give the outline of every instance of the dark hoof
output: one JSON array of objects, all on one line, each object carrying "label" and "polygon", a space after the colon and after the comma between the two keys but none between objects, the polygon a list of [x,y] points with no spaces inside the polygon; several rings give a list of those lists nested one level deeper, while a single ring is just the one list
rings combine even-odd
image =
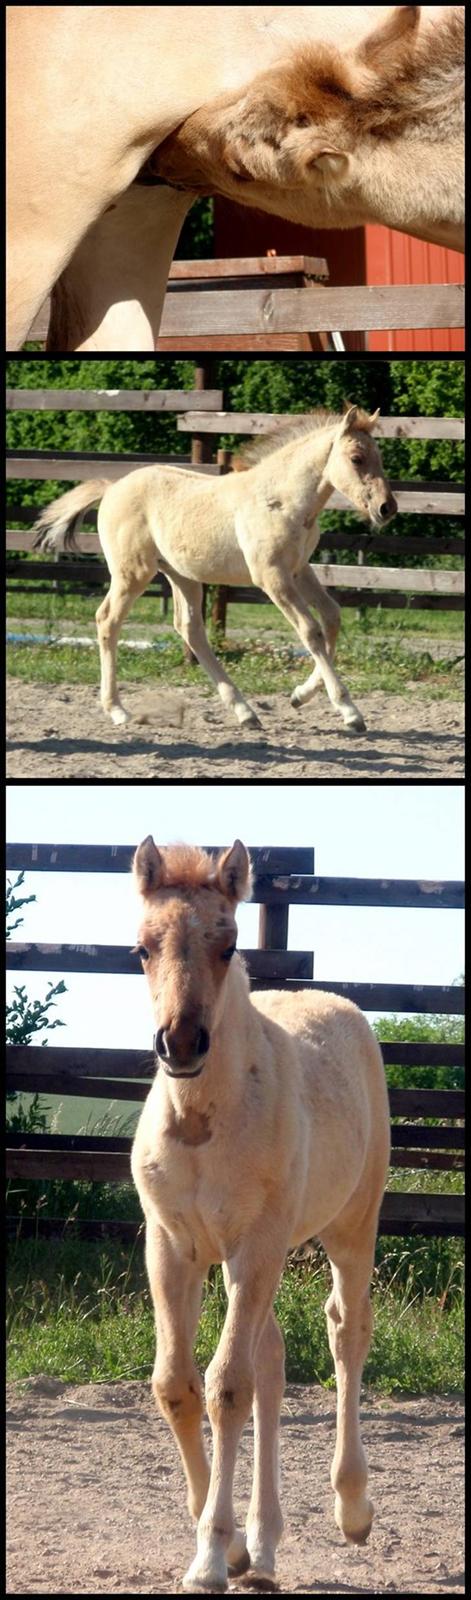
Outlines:
[{"label": "dark hoof", "polygon": [[229,1578],[234,1578],[247,1572],[250,1566],[250,1557],[247,1550],[237,1563],[228,1565],[228,1574]]},{"label": "dark hoof", "polygon": [[372,1522],[370,1522],[365,1529],[355,1533],[345,1534],[345,1536],[348,1542],[360,1546],[365,1545],[371,1532]]}]

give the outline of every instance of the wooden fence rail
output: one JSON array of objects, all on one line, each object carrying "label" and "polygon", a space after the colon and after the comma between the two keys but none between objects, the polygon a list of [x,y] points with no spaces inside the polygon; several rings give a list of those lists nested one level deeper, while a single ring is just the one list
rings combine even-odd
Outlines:
[{"label": "wooden fence rail", "polygon": [[[174,263],[170,273],[156,349],[198,349],[203,339],[205,350],[230,348],[283,350],[292,335],[313,337],[315,348],[331,348],[325,336],[337,332],[366,335],[370,331],[402,329],[447,329],[464,327],[464,288],[462,284],[326,287],[326,262],[314,262],[320,272],[306,271],[306,258],[299,258],[298,271],[283,274],[283,258],[268,263],[262,258],[244,262]],[[45,305],[34,322],[28,338],[44,340],[47,334],[48,309]]]},{"label": "wooden fence rail", "polygon": [[[288,950],[289,912],[291,904],[455,909],[463,906],[463,884],[456,882],[315,877],[312,849],[253,848],[254,900],[259,906],[259,940],[257,949],[244,951],[253,986],[326,989],[353,999],[364,1011],[462,1015],[464,990],[459,986],[314,981],[312,952]],[[86,1049],[11,1045],[7,1052],[7,1089],[142,1103],[155,1069],[153,1050]],[[392,1168],[460,1171],[464,1164],[464,1095],[461,1088],[389,1088],[392,1122]],[[10,1179],[88,1178],[92,1181],[124,1182],[129,1176],[130,1139],[92,1135],[18,1134],[8,1138],[7,1172]],[[86,972],[93,974],[140,975],[139,960],[123,946],[16,943],[7,945],[7,965],[11,971]],[[90,846],[13,843],[6,850],[8,871],[128,873],[133,846]],[[463,1196],[387,1192],[379,1225],[385,1233],[462,1233],[463,1225]],[[386,1065],[433,1070],[464,1067],[464,1046],[458,1042],[399,1041],[382,1045]],[[128,1239],[138,1234],[138,1223],[115,1223],[109,1231]],[[105,1228],[94,1219],[77,1224],[86,1237],[100,1237]],[[68,1226],[64,1219],[47,1220],[45,1233],[58,1234]],[[44,1230],[40,1220],[29,1218],[24,1231]],[[9,1231],[21,1224],[10,1218]]]}]

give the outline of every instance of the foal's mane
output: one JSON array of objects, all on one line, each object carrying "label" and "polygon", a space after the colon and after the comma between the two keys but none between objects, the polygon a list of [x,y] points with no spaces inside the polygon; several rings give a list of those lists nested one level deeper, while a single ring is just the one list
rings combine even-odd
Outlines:
[{"label": "foal's mane", "polygon": [[163,848],[159,851],[163,865],[163,887],[193,889],[214,886],[216,859],[199,847],[177,843]]},{"label": "foal's mane", "polygon": [[[233,471],[245,471],[258,464],[264,457],[282,449],[285,445],[314,432],[334,427],[342,421],[342,414],[333,413],[324,408],[317,408],[306,415],[297,415],[286,425],[273,429],[262,437],[249,440],[238,452],[233,461]],[[369,419],[367,413],[358,407],[357,429],[369,431],[368,427]]]}]

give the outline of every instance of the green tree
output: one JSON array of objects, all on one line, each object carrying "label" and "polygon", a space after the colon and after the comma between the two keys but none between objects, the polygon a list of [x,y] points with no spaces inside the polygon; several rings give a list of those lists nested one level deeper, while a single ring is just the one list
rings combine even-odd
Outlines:
[{"label": "green tree", "polygon": [[[41,1000],[29,1001],[24,984],[14,987],[14,1001],[6,1008],[6,1043],[28,1045],[36,1035],[64,1025],[59,1019],[51,1017],[51,1011],[55,1008],[57,996],[66,992],[66,984],[62,980],[56,985],[50,983],[45,997]],[[39,1094],[35,1094],[27,1109],[22,1105],[18,1091],[7,1091],[6,1102],[15,1107],[7,1116],[7,1128],[11,1131],[46,1131],[48,1106],[42,1105]],[[20,916],[12,921],[16,911],[36,900],[36,895],[18,896],[18,891],[23,887],[24,875],[21,871],[14,883],[7,879],[6,908],[6,934],[7,940],[24,919]],[[47,1039],[42,1037],[41,1044],[47,1044]]]}]

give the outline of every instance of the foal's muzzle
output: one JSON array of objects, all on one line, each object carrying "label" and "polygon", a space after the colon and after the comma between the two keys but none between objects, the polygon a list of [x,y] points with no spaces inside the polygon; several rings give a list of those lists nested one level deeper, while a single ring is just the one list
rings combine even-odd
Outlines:
[{"label": "foal's muzzle", "polygon": [[396,515],[398,508],[396,498],[389,492],[383,500],[371,507],[370,512],[371,517],[376,526],[381,526],[387,523]]},{"label": "foal's muzzle", "polygon": [[209,1049],[210,1037],[206,1028],[202,1026],[193,1026],[183,1023],[178,1029],[159,1028],[154,1038],[154,1049],[165,1071],[169,1076],[190,1078],[198,1076],[202,1070],[204,1057]]}]

